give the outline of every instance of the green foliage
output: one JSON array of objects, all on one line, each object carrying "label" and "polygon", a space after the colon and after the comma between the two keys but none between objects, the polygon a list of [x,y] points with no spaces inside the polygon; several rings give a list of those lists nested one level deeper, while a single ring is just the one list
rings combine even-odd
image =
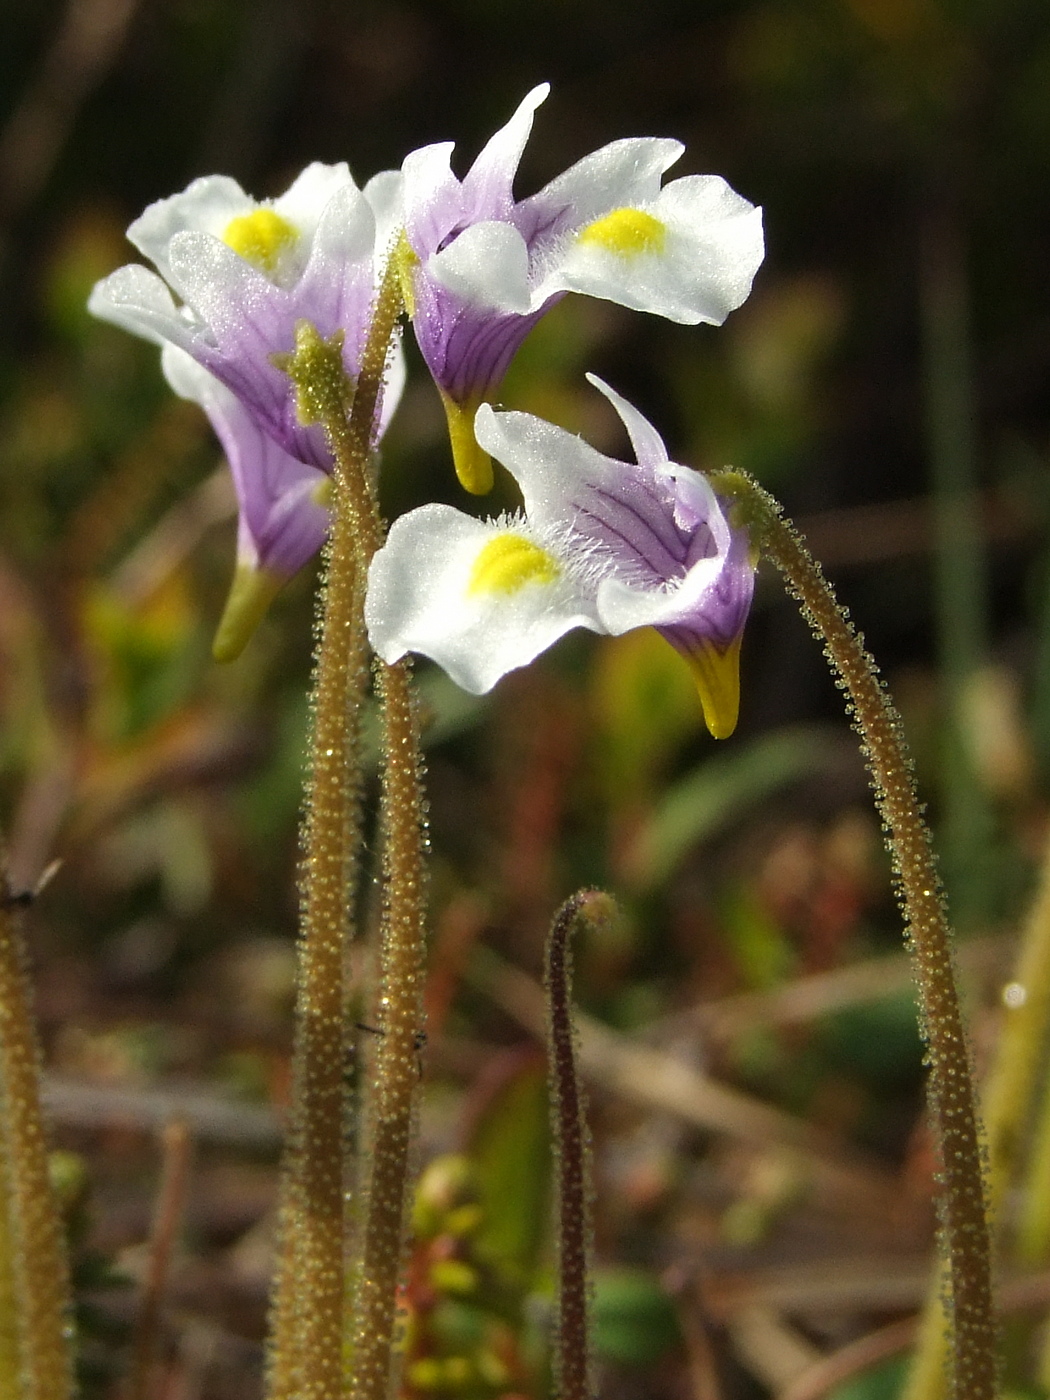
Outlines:
[{"label": "green foliage", "polygon": [[594,1348],[599,1358],[627,1366],[644,1367],[653,1365],[682,1342],[675,1305],[655,1278],[641,1269],[596,1269],[594,1280],[593,1325]]},{"label": "green foliage", "polygon": [[478,1254],[495,1264],[518,1288],[533,1282],[547,1234],[550,1196],[550,1148],[546,1066],[540,1057],[529,1057],[495,1090],[474,1126],[468,1146],[476,1174],[484,1215],[477,1237]]}]

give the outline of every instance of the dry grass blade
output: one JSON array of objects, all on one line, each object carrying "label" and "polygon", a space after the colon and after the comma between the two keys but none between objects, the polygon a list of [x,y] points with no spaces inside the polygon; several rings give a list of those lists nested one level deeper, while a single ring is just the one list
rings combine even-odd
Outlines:
[{"label": "dry grass blade", "polygon": [[149,1247],[148,1266],[143,1288],[142,1304],[136,1329],[129,1381],[125,1392],[126,1400],[148,1400],[153,1366],[158,1346],[161,1310],[167,1285],[171,1258],[184,1207],[192,1150],[192,1139],[185,1121],[176,1121],[167,1125],[163,1133],[163,1165]]}]

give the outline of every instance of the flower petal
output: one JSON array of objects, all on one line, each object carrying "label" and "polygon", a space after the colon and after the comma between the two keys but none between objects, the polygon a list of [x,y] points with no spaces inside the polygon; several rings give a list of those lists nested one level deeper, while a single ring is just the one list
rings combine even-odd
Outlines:
[{"label": "flower petal", "polygon": [[589,238],[586,226],[566,250],[560,263],[542,283],[543,290],[564,289],[599,297],[686,324],[720,324],[747,296],[764,252],[760,210],[738,195],[718,176],[694,176],[671,182],[650,205],[623,206],[604,218],[611,220],[617,213],[647,220],[654,235],[618,243],[615,239]]},{"label": "flower petal", "polygon": [[542,83],[533,88],[522,101],[508,123],[493,135],[474,162],[463,182],[464,212],[472,221],[508,217],[513,206],[513,181],[532,127],[535,111],[549,95],[550,83]]},{"label": "flower petal", "polygon": [[668,454],[662,438],[654,427],[639,411],[598,376],[587,372],[586,379],[605,396],[616,411],[629,435],[637,462],[641,465],[654,469],[668,461]]},{"label": "flower petal", "polygon": [[409,153],[402,166],[406,235],[416,254],[424,259],[435,253],[461,217],[462,193],[460,183],[452,173],[450,163],[454,143],[436,143]]},{"label": "flower petal", "polygon": [[325,473],[288,455],[262,430],[240,400],[185,352],[166,344],[162,356],[162,368],[170,386],[181,396],[202,405],[227,455],[240,507],[238,558],[246,566],[266,570],[284,580],[292,576],[320,549],[329,528],[328,512],[317,499],[327,484]]},{"label": "flower petal", "polygon": [[584,157],[534,195],[520,202],[518,208],[521,219],[545,228],[560,216],[558,231],[579,229],[615,209],[649,204],[658,197],[663,173],[681,157],[685,148],[681,142],[667,138],[626,138],[611,143]]},{"label": "flower petal", "polygon": [[502,222],[473,223],[444,249],[429,259],[426,270],[447,289],[471,305],[489,307],[495,312],[525,314],[531,309],[528,282],[528,253],[524,240],[512,225]]},{"label": "flower petal", "polygon": [[169,277],[168,248],[172,238],[178,233],[186,231],[206,232],[220,239],[233,218],[250,213],[258,206],[231,177],[215,175],[197,178],[182,193],[153,202],[128,228],[127,237],[158,269],[165,278]]},{"label": "flower petal", "polygon": [[271,207],[294,227],[308,247],[327,207],[336,195],[347,189],[357,192],[355,183],[345,162],[328,165],[320,162],[312,162],[301,173],[285,193],[273,200]]},{"label": "flower petal", "polygon": [[[593,605],[525,522],[481,522],[445,505],[431,503],[396,520],[387,541],[374,558],[370,567],[365,613],[372,646],[390,664],[411,650],[432,657],[464,690],[484,694],[508,671],[526,664],[574,626],[601,632]],[[505,535],[520,536],[525,550],[532,548],[547,557],[551,568],[507,586],[502,580],[477,587],[476,566],[487,546]]]},{"label": "flower petal", "polygon": [[167,286],[157,274],[138,264],[129,264],[118,269],[95,285],[89,297],[88,308],[91,313],[159,345],[170,341],[187,348],[195,343],[195,330],[178,309]]}]

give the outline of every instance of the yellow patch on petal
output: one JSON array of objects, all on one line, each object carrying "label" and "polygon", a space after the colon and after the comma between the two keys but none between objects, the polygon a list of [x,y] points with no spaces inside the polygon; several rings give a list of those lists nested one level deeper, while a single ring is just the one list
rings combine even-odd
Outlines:
[{"label": "yellow patch on petal", "polygon": [[440,394],[446,415],[454,464],[458,479],[467,491],[477,495],[486,494],[492,489],[494,479],[491,459],[477,442],[474,431],[474,418],[482,400],[478,397],[473,397],[464,404],[459,404],[441,389]]},{"label": "yellow patch on petal", "polygon": [[468,596],[483,593],[514,594],[530,583],[554,584],[561,572],[557,561],[545,550],[526,538],[509,532],[498,535],[486,543],[475,560],[467,588]]},{"label": "yellow patch on petal", "polygon": [[724,652],[709,642],[701,643],[687,657],[699,693],[706,726],[715,739],[728,738],[735,730],[738,718],[740,689],[739,678],[739,661],[741,638],[737,637]]},{"label": "yellow patch on petal", "polygon": [[632,259],[641,255],[662,252],[666,242],[667,226],[653,215],[639,209],[625,207],[615,210],[584,227],[577,236],[582,244],[594,245],[625,259]]},{"label": "yellow patch on petal", "polygon": [[284,253],[298,242],[299,233],[291,224],[271,208],[262,207],[249,214],[234,218],[227,226],[223,235],[223,241],[244,259],[265,273],[272,274],[277,268]]},{"label": "yellow patch on petal", "polygon": [[286,579],[270,571],[239,563],[236,568],[227,603],[213,642],[212,655],[217,662],[229,662],[239,657],[259,625]]},{"label": "yellow patch on petal", "polygon": [[330,476],[325,475],[321,481],[313,488],[310,494],[312,500],[317,504],[327,509],[332,508],[334,496],[334,483]]}]

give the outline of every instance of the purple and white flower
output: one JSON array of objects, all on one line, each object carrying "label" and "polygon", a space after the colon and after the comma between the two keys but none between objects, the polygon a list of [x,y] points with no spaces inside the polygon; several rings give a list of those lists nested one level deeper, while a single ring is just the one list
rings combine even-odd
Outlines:
[{"label": "purple and white flower", "polygon": [[[295,350],[295,324],[308,320],[324,338],[342,332],[344,365],[352,381],[357,376],[377,279],[377,260],[388,253],[401,178],[393,171],[376,176],[362,192],[357,188],[346,165],[313,164],[278,199],[256,203],[228,176],[195,179],[183,193],[154,203],[128,228],[128,238],[156,267],[160,275],[138,264],[122,267],[95,286],[88,305],[95,314],[155,342],[175,344],[229,389],[266,434],[292,457],[328,472],[331,458],[321,427],[300,422],[294,384],[273,358]],[[381,429],[395,406],[399,385],[388,386]]]},{"label": "purple and white flower", "polygon": [[180,348],[167,343],[162,351],[162,367],[167,381],[177,394],[202,406],[222,444],[232,475],[239,507],[236,568],[229,599],[212,648],[217,659],[228,660],[238,656],[277,592],[323,545],[331,521],[325,506],[331,479],[319,469],[291,456],[263,431],[247,408],[229,389]]},{"label": "purple and white flower", "polygon": [[585,157],[535,195],[518,201],[512,186],[536,109],[550,91],[545,83],[528,94],[508,124],[492,137],[461,182],[450,170],[451,142],[427,146],[409,155],[402,165],[405,236],[401,260],[406,297],[420,349],[444,399],[460,479],[468,489],[482,493],[491,485],[491,466],[475,444],[472,429],[475,410],[497,388],[518,346],[538,319],[568,291],[581,292],[682,322],[720,324],[746,297],[763,256],[762,213],[716,176],[686,176],[661,186],[661,176],[684,152],[676,140],[645,138],[618,140]]},{"label": "purple and white flower", "polygon": [[479,444],[511,470],[524,496],[524,513],[481,521],[443,504],[429,504],[398,518],[370,567],[365,617],[374,649],[389,664],[412,650],[433,658],[464,688],[477,694],[489,690],[506,672],[526,664],[574,627],[616,635],[643,625],[654,626],[692,665],[710,732],[724,738],[735,728],[739,697],[739,645],[753,590],[754,564],[746,531],[732,524],[706,478],[696,471],[671,462],[659,434],[640,413],[595,376],[587,376],[615,407],[633,443],[636,465],[608,458],[574,435],[529,414],[478,409],[475,427]]}]

